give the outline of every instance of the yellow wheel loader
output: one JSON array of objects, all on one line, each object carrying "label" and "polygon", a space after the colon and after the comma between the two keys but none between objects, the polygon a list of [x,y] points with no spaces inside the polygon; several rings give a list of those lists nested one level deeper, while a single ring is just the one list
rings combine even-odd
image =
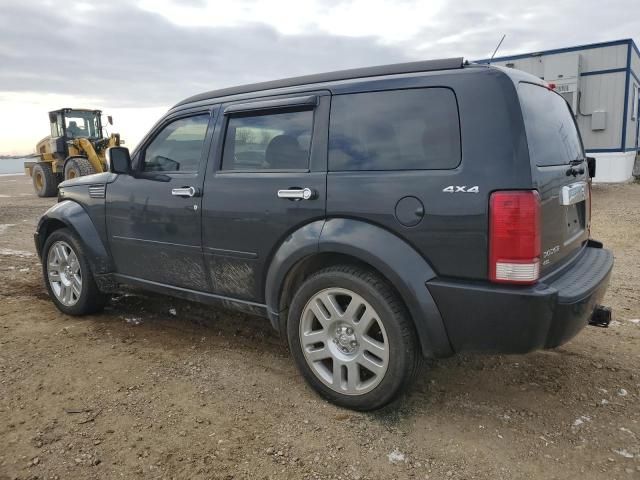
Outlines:
[{"label": "yellow wheel loader", "polygon": [[[39,197],[48,197],[57,195],[57,186],[63,180],[96,173],[100,173],[108,170],[105,154],[107,148],[123,144],[118,133],[114,133],[107,137],[103,134],[102,115],[101,110],[92,110],[63,108],[49,113],[51,134],[39,141],[36,147],[36,156],[38,160],[24,163],[25,173],[32,177],[33,185]],[[108,122],[112,125],[112,120],[109,115]]]}]

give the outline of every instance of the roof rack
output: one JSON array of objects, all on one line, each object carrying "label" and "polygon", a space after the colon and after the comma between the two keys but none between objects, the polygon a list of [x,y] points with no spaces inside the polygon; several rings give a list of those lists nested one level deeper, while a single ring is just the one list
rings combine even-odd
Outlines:
[{"label": "roof rack", "polygon": [[411,62],[359,68],[314,74],[225,88],[202,93],[188,98],[178,103],[174,107],[205,100],[238,94],[295,86],[327,82],[388,75],[443,70],[463,68],[463,57]]}]

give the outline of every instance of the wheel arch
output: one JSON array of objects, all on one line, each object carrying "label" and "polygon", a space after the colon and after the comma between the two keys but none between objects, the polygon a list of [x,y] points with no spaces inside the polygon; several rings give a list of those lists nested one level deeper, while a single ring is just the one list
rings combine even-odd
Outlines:
[{"label": "wheel arch", "polygon": [[113,268],[111,259],[92,220],[82,206],[73,200],[65,200],[55,205],[46,212],[41,218],[38,225],[35,240],[38,255],[42,258],[42,250],[47,239],[53,232],[62,228],[68,228],[80,239],[87,255],[87,260],[94,275],[111,272]]},{"label": "wheel arch", "polygon": [[319,269],[338,264],[356,264],[372,270],[388,281],[402,299],[410,314],[418,335],[423,355],[427,357],[445,357],[453,353],[440,313],[426,286],[426,282],[436,276],[428,262],[405,241],[383,228],[361,221],[343,218],[336,218],[321,222],[314,222],[291,234],[274,255],[267,273],[265,296],[269,317],[273,326],[282,333],[286,327],[286,313],[296,288],[310,275]]}]

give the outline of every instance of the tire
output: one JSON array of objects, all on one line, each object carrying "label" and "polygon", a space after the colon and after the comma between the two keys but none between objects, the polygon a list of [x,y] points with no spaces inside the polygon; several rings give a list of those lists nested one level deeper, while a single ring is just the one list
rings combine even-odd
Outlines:
[{"label": "tire", "polygon": [[295,362],[305,379],[320,395],[339,406],[362,411],[378,409],[397,398],[412,382],[419,365],[419,350],[414,327],[404,304],[395,291],[386,281],[373,272],[359,267],[345,265],[326,268],[314,274],[303,283],[294,296],[287,318],[287,334],[289,346]]},{"label": "tire", "polygon": [[93,174],[97,172],[95,170],[87,158],[83,157],[69,157],[66,161],[64,167],[64,176],[65,180]]},{"label": "tire", "polygon": [[53,173],[51,164],[46,162],[40,162],[33,167],[32,174],[32,180],[35,191],[39,197],[52,197],[57,195],[57,188],[59,183],[57,175]]},{"label": "tire", "polygon": [[45,284],[49,294],[57,308],[63,313],[76,316],[94,313],[101,311],[105,305],[107,298],[98,288],[86,258],[82,244],[75,234],[66,228],[62,228],[53,232],[46,240],[42,252],[43,273]]}]

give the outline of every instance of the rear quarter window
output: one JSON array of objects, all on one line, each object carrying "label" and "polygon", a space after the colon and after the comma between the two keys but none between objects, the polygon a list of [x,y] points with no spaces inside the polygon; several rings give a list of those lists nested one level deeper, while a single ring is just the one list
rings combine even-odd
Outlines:
[{"label": "rear quarter window", "polygon": [[452,90],[445,88],[425,88],[338,95],[332,98],[329,141],[329,171],[369,170],[402,170],[451,169],[457,167],[461,158],[460,129],[457,102]]},{"label": "rear quarter window", "polygon": [[528,83],[520,83],[518,90],[524,121],[529,151],[532,162],[539,166],[549,166],[569,164],[573,160],[584,159],[584,154],[581,139],[572,113],[568,104],[560,95],[542,86]]}]

